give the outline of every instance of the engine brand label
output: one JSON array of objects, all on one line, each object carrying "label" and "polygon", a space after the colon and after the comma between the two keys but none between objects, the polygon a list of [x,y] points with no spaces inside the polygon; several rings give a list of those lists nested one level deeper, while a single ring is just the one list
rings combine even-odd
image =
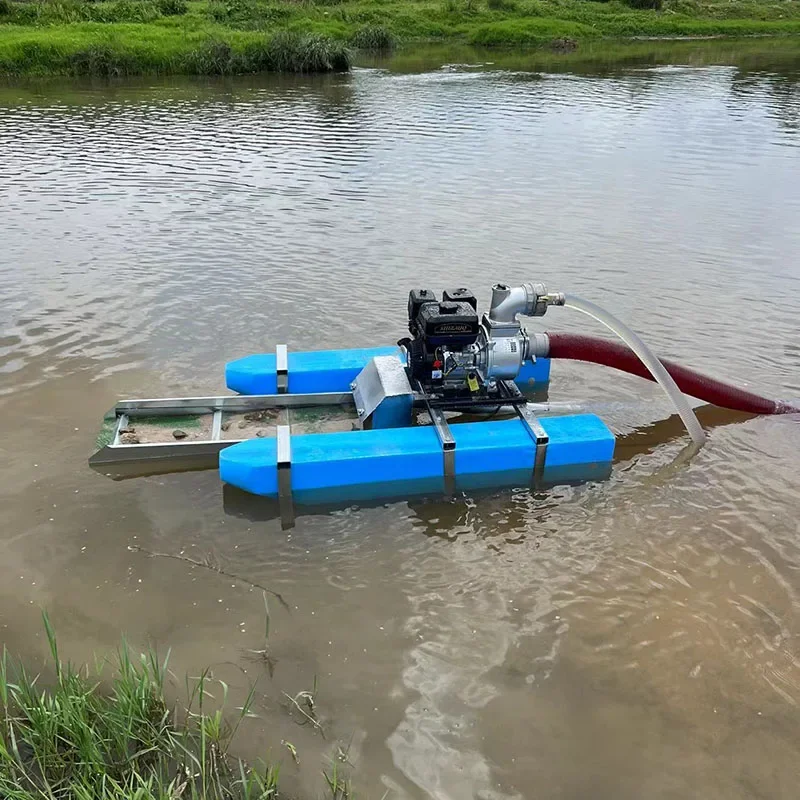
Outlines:
[{"label": "engine brand label", "polygon": [[447,324],[441,324],[436,326],[435,333],[471,333],[473,329],[469,324],[459,324],[449,323]]}]

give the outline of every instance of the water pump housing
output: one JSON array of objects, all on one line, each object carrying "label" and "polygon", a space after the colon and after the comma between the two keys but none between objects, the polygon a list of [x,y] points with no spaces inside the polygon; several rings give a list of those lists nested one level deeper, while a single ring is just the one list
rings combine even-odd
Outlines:
[{"label": "water pump housing", "polygon": [[[499,321],[492,318],[492,310],[480,319],[474,294],[466,288],[445,290],[440,301],[431,289],[415,289],[410,292],[408,305],[410,337],[398,343],[406,349],[407,369],[411,382],[443,405],[456,404],[460,407],[504,401],[521,396],[513,382],[525,362],[531,355],[528,335],[514,316],[501,312]],[[492,307],[499,301],[508,303],[508,291],[504,287],[494,293]]]}]

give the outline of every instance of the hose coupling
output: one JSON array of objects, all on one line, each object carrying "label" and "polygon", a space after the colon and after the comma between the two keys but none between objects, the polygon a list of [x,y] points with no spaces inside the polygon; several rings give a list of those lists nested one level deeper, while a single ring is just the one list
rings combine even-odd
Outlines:
[{"label": "hose coupling", "polygon": [[562,292],[550,292],[539,297],[539,302],[544,304],[546,306],[564,306],[566,303],[566,295]]}]

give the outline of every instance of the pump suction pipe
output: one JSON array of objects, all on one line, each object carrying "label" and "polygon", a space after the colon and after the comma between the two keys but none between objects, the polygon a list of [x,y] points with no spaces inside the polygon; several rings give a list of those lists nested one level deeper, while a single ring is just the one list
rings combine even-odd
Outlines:
[{"label": "pump suction pipe", "polygon": [[[800,413],[800,409],[783,401],[770,399],[700,373],[665,359],[659,359],[682,392],[716,406],[746,413],[764,415]],[[654,379],[632,351],[622,344],[597,337],[561,332],[548,332],[548,347],[540,355],[556,359],[580,360],[614,368],[647,379]]]}]

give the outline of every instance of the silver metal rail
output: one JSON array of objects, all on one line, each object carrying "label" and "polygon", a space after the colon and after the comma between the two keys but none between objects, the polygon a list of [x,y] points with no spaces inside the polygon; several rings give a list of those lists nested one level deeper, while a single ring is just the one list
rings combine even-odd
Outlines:
[{"label": "silver metal rail", "polygon": [[[212,467],[220,450],[245,440],[236,438],[222,439],[223,414],[228,413],[243,413],[271,409],[280,409],[279,425],[286,422],[285,415],[289,409],[340,405],[350,409],[354,405],[352,392],[336,393],[289,394],[182,398],[157,398],[119,401],[105,418],[115,420],[113,434],[109,443],[102,447],[90,457],[89,464],[95,468],[116,464],[175,460],[180,462],[201,461]],[[127,444],[122,441],[122,432],[139,418],[156,417],[165,418],[211,414],[210,439]]]},{"label": "silver metal rail", "polygon": [[324,405],[342,405],[349,406],[353,404],[352,392],[338,393],[281,394],[265,395],[237,395],[210,397],[184,398],[163,398],[119,401],[113,410],[117,415],[124,413],[130,416],[176,416],[188,414],[212,413],[216,410],[237,413],[269,408],[300,407],[308,407]]}]

